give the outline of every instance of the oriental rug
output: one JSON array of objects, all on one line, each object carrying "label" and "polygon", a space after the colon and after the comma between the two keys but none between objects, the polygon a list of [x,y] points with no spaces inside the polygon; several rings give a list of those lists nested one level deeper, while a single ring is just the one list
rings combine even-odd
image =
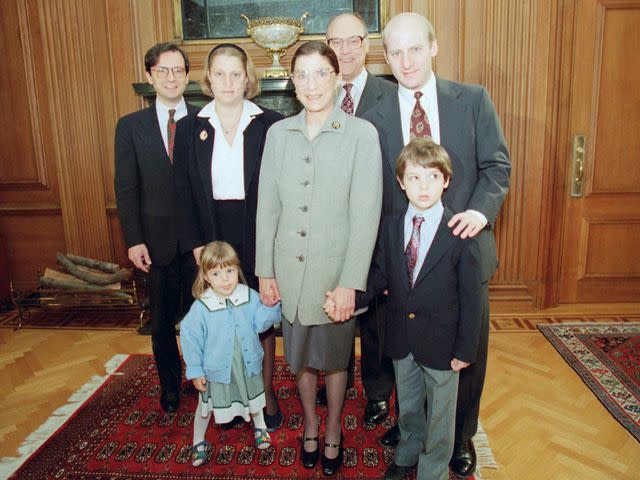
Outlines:
[{"label": "oriental rug", "polygon": [[571,366],[607,409],[636,439],[640,442],[640,323],[623,323],[591,324],[583,323],[581,324],[537,325],[540,330],[565,360]]},{"label": "oriental rug", "polygon": [[[190,451],[192,436],[192,423],[197,393],[188,382],[183,383],[179,412],[167,414],[160,409],[158,399],[160,391],[152,355],[118,355],[108,363],[106,377],[96,377],[70,398],[69,404],[57,410],[47,423],[29,437],[20,448],[21,458],[4,458],[0,464],[0,478],[20,479],[101,480],[131,479],[144,480],[172,479],[176,480],[215,479],[308,479],[321,477],[321,469],[306,470],[299,463],[300,442],[303,431],[303,419],[294,379],[282,357],[276,359],[274,383],[285,418],[284,426],[272,435],[273,446],[266,450],[258,450],[254,447],[252,430],[247,423],[227,431],[212,423],[206,436],[213,446],[209,464],[196,468],[191,466]],[[391,418],[381,425],[373,427],[363,425],[361,418],[366,400],[358,381],[347,393],[343,418],[343,429],[345,437],[345,462],[336,479],[358,478],[363,480],[381,478],[393,458],[394,449],[380,446],[377,441],[396,419]],[[474,440],[478,451],[479,466],[497,467],[481,428]],[[327,411],[319,406],[319,415],[322,421]],[[359,359],[356,366],[356,378],[359,379]]]}]

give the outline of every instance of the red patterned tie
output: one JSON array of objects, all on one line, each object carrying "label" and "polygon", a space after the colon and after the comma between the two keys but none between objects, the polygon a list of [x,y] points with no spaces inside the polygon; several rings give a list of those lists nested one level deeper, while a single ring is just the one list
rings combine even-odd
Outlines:
[{"label": "red patterned tie", "polygon": [[406,257],[409,286],[413,289],[413,274],[417,261],[420,242],[420,227],[424,220],[424,218],[420,216],[413,216],[413,227],[410,239],[405,250],[405,257]]},{"label": "red patterned tie", "polygon": [[354,115],[354,105],[353,98],[351,95],[351,90],[353,87],[353,83],[345,83],[343,86],[346,92],[345,96],[341,104],[341,109],[345,112],[350,115]]},{"label": "red patterned tie", "polygon": [[168,109],[169,117],[167,127],[168,150],[168,154],[171,162],[173,162],[173,151],[175,140],[176,122],[174,117],[176,110],[174,109]]},{"label": "red patterned tie", "polygon": [[426,113],[420,103],[420,99],[423,95],[423,93],[419,91],[414,94],[416,101],[414,108],[411,115],[410,124],[410,139],[417,138],[431,137],[431,127]]}]

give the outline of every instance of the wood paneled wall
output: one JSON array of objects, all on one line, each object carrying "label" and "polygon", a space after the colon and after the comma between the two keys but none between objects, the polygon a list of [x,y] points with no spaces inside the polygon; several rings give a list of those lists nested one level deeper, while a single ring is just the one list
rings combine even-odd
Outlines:
[{"label": "wood paneled wall", "polygon": [[[173,0],[92,0],[90,7],[82,0],[3,0],[0,37],[5,55],[5,74],[0,76],[0,98],[4,114],[0,122],[0,236],[5,237],[10,278],[23,282],[35,282],[35,270],[54,265],[56,249],[126,263],[126,254],[117,218],[113,188],[113,136],[117,118],[142,106],[142,100],[134,95],[131,83],[144,81],[143,54],[151,44],[173,38]],[[551,177],[544,175],[556,160],[549,156],[547,119],[553,118],[556,106],[551,75],[557,49],[549,48],[557,35],[556,3],[551,0],[529,0],[521,3],[508,0],[389,0],[389,14],[414,10],[433,20],[439,42],[439,54],[434,65],[438,76],[486,85],[499,112],[512,155],[513,169],[511,189],[496,228],[501,265],[491,287],[494,304],[509,309],[537,308],[545,296],[543,267],[551,238],[544,227],[550,206],[544,201]],[[203,60],[211,46],[206,44],[186,44],[192,65],[192,81],[202,77]],[[375,73],[388,73],[380,38],[373,38],[367,64]],[[262,50],[248,41],[244,45],[260,69],[271,63]]]}]

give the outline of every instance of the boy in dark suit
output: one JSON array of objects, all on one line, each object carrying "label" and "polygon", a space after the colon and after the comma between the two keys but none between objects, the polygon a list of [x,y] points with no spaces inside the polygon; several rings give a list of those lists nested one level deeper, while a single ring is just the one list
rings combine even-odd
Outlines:
[{"label": "boy in dark suit", "polygon": [[[442,204],[441,197],[448,185],[452,172],[451,161],[445,149],[427,138],[412,139],[402,151],[396,165],[396,179],[410,202],[406,211],[387,215],[382,222],[367,292],[357,299],[358,306],[368,303],[374,296],[386,290],[388,294],[384,331],[384,353],[393,360],[400,411],[399,415],[400,441],[396,449],[394,461],[385,474],[385,479],[402,479],[412,465],[418,464],[417,479],[448,479],[448,464],[453,450],[458,379],[458,372],[476,359],[482,311],[480,252],[476,239],[456,236],[447,225],[453,214]],[[324,306],[331,312],[330,298]]]},{"label": "boy in dark suit", "polygon": [[196,245],[187,244],[182,237],[182,219],[178,192],[175,181],[176,171],[180,166],[174,163],[173,151],[176,121],[199,110],[195,107],[187,104],[182,96],[189,79],[189,63],[187,55],[174,43],[159,43],[150,48],[144,57],[147,81],[155,87],[156,101],[147,108],[122,117],[118,122],[115,135],[115,189],[118,212],[128,251],[128,257],[135,267],[148,274],[148,294],[150,302],[152,346],[161,386],[160,405],[168,412],[176,411],[179,404],[179,389],[182,377],[182,367],[175,334],[175,324],[181,297],[187,310],[193,300],[190,292],[195,275],[195,261],[192,251]]}]

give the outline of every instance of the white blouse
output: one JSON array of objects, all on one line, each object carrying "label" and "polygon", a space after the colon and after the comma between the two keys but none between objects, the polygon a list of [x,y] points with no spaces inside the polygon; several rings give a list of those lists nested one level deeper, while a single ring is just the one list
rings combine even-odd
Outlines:
[{"label": "white blouse", "polygon": [[244,132],[255,116],[264,112],[257,105],[250,101],[245,99],[243,103],[243,109],[233,141],[230,145],[224,135],[224,130],[215,109],[215,98],[198,113],[199,117],[208,118],[216,133],[212,155],[211,168],[211,174],[213,198],[217,200],[241,200],[245,199],[244,176]]}]

